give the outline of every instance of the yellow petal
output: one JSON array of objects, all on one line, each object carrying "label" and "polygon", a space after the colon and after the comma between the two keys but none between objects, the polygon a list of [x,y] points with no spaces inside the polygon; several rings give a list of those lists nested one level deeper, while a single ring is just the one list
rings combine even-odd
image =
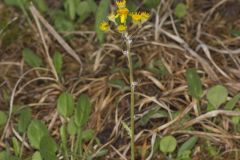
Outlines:
[{"label": "yellow petal", "polygon": [[142,12],[141,15],[141,19],[142,23],[143,23],[149,19],[150,15],[150,14],[146,12]]},{"label": "yellow petal", "polygon": [[130,14],[131,17],[134,24],[136,24],[140,23],[140,22],[142,18],[142,14],[139,12],[134,12]]},{"label": "yellow petal", "polygon": [[113,13],[111,13],[108,17],[109,20],[115,23],[116,15]]},{"label": "yellow petal", "polygon": [[116,3],[119,9],[120,8],[125,8],[126,6],[126,0],[120,0],[116,1]]},{"label": "yellow petal", "polygon": [[126,31],[127,27],[126,25],[119,25],[117,28],[118,32],[122,33],[122,32]]},{"label": "yellow petal", "polygon": [[103,21],[100,25],[100,29],[103,31],[105,31],[105,32],[110,30],[110,27],[108,23],[104,21],[104,23]]}]

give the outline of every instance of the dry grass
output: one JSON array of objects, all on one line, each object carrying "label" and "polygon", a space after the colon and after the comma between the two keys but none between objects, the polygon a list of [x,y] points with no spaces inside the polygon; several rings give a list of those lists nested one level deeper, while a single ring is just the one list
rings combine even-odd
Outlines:
[{"label": "dry grass", "polygon": [[[133,36],[133,48],[134,56],[139,59],[142,64],[135,71],[135,76],[138,82],[137,88],[136,121],[156,104],[168,112],[171,117],[173,111],[180,111],[179,115],[175,118],[164,118],[155,120],[145,127],[136,127],[136,148],[148,148],[150,153],[157,134],[161,136],[171,134],[177,137],[179,144],[193,134],[202,138],[194,152],[195,160],[209,157],[202,147],[206,140],[218,148],[221,154],[214,159],[240,159],[238,154],[240,134],[233,131],[233,125],[229,119],[233,116],[240,116],[240,112],[220,110],[206,112],[206,101],[204,97],[200,102],[201,113],[195,110],[196,102],[187,94],[187,84],[185,75],[186,69],[193,67],[197,68],[206,92],[208,88],[216,84],[221,84],[227,87],[230,93],[230,98],[240,91],[240,61],[239,56],[240,52],[239,45],[240,39],[232,36],[229,32],[229,28],[234,27],[240,29],[239,19],[229,20],[228,13],[239,17],[239,8],[233,13],[231,6],[240,2],[230,0],[212,1],[200,1],[186,0],[189,8],[189,14],[182,20],[173,19],[172,0],[161,3],[156,10],[152,10],[151,22],[147,22],[145,26],[137,30]],[[94,109],[88,127],[96,129],[96,135],[102,144],[99,148],[107,148],[111,151],[105,159],[128,159],[129,149],[129,141],[127,133],[122,126],[121,121],[127,122],[129,118],[129,94],[127,90],[123,92],[108,85],[108,81],[112,79],[121,79],[129,85],[127,74],[122,70],[115,72],[111,72],[112,68],[126,68],[127,64],[121,48],[122,44],[121,37],[108,33],[104,45],[98,45],[94,32],[86,30],[60,34],[55,31],[47,21],[32,6],[30,9],[35,19],[32,23],[32,28],[27,28],[26,34],[31,36],[30,40],[21,39],[6,48],[2,46],[0,50],[0,109],[9,111],[9,120],[1,137],[0,148],[5,148],[9,137],[15,136],[22,142],[25,138],[19,135],[13,126],[15,122],[12,112],[15,106],[26,105],[32,108],[34,112],[34,117],[45,121],[52,135],[58,137],[58,131],[61,120],[56,112],[56,99],[61,91],[68,90],[76,97],[83,93],[87,93],[91,98]],[[20,52],[23,47],[33,48],[44,57],[48,69],[39,68],[31,69],[24,65]],[[52,51],[59,48],[64,56],[63,78],[58,79],[51,61]],[[157,59],[162,60],[169,74],[161,78],[157,75],[147,70],[147,66],[151,61]],[[64,35],[72,35],[77,37],[67,43],[63,38]],[[2,92],[8,92],[10,101],[4,101]],[[13,15],[11,23],[21,25],[20,16],[16,22]],[[180,122],[186,115],[190,115],[190,119],[180,124]],[[29,146],[25,140],[24,144],[27,153]],[[160,154],[156,159],[164,159]],[[131,27],[133,32],[137,27]],[[186,130],[191,126],[193,130]],[[151,160],[151,155],[147,159]]]}]

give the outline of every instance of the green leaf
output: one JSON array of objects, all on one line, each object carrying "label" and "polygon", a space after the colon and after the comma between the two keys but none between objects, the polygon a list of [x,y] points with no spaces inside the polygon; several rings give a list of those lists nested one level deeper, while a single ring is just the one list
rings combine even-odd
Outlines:
[{"label": "green leaf", "polygon": [[99,27],[100,23],[105,20],[107,16],[109,11],[108,12],[109,8],[109,4],[110,4],[109,0],[101,0],[99,6],[97,10],[96,17],[95,28],[97,36],[97,37],[101,44],[104,40],[104,32],[101,31]]},{"label": "green leaf", "polygon": [[207,94],[207,98],[208,100],[215,108],[216,109],[227,100],[228,93],[227,89],[224,86],[218,85],[215,86],[209,89],[208,93]]},{"label": "green leaf", "polygon": [[231,120],[234,125],[238,125],[240,122],[240,116],[233,116]]},{"label": "green leaf", "polygon": [[30,124],[32,114],[31,116],[31,109],[27,107],[27,108],[22,109],[20,112],[19,118],[18,121],[18,130],[21,134],[22,133],[26,132],[27,129],[29,124]]},{"label": "green leaf", "polygon": [[91,156],[87,157],[87,160],[94,160],[96,158],[102,157],[106,155],[107,155],[108,151],[107,149],[101,149],[101,150],[94,154],[95,155],[89,155]]},{"label": "green leaf", "polygon": [[103,149],[99,151],[95,154],[95,158],[104,156],[105,155],[109,152],[108,151],[107,149]]},{"label": "green leaf", "polygon": [[74,119],[75,117],[75,122],[78,127],[81,127],[87,122],[91,112],[91,105],[90,100],[88,96],[84,94],[82,94],[79,99],[76,107],[75,115]]},{"label": "green leaf", "polygon": [[151,72],[159,76],[160,77],[162,77],[168,74],[168,71],[166,67],[162,61],[160,60],[152,60],[148,65],[147,69]]},{"label": "green leaf", "polygon": [[191,151],[190,150],[187,150],[183,151],[179,157],[178,156],[176,160],[192,160],[190,156],[191,155]]},{"label": "green leaf", "polygon": [[174,12],[176,16],[176,17],[181,18],[185,17],[187,13],[187,6],[183,3],[178,3],[176,7]]},{"label": "green leaf", "polygon": [[148,0],[144,1],[146,3],[143,3],[147,6],[146,7],[150,9],[155,8],[158,6],[161,0]]},{"label": "green leaf", "polygon": [[207,104],[207,112],[212,111],[216,109],[215,106],[213,106],[209,101]]},{"label": "green leaf", "polygon": [[194,136],[192,137],[182,144],[181,146],[178,150],[177,157],[179,157],[185,153],[185,151],[186,151],[190,150],[190,152],[193,147],[194,147],[198,140],[198,137]]},{"label": "green leaf", "polygon": [[[240,116],[233,116],[231,119],[232,122],[235,126],[235,131],[238,124],[239,126],[240,122]],[[240,110],[238,107],[237,109],[234,110],[237,112],[239,112]]]},{"label": "green leaf", "polygon": [[239,100],[240,98],[240,93],[239,93],[236,95],[229,101],[227,103],[225,106],[225,109],[228,110],[232,110],[235,106]]},{"label": "green leaf", "polygon": [[66,0],[64,4],[64,6],[67,12],[69,17],[70,17],[71,20],[75,20],[77,11],[77,3],[79,3],[75,0]]},{"label": "green leaf", "polygon": [[7,116],[4,112],[0,111],[0,126],[4,125],[7,121]]},{"label": "green leaf", "polygon": [[54,21],[54,27],[60,32],[69,31],[73,31],[75,27],[74,28],[74,23],[71,21],[69,19],[66,14],[62,11],[60,10],[56,10],[58,11],[53,12],[52,16],[51,16]]},{"label": "green leaf", "polygon": [[112,79],[114,80],[109,80],[108,82],[109,86],[113,87],[114,88],[120,89],[121,90],[125,90],[129,88],[130,87],[126,86],[125,82],[122,80],[116,79]]},{"label": "green leaf", "polygon": [[129,126],[123,121],[122,120],[122,124],[124,128],[127,132],[130,137],[131,137],[131,130]]},{"label": "green leaf", "polygon": [[201,80],[200,79],[199,75],[197,73],[196,69],[192,68],[190,69],[188,69],[186,73],[187,80],[188,84],[189,95],[190,95],[195,98],[198,99],[200,99],[203,93]]},{"label": "green leaf", "polygon": [[77,130],[77,126],[75,125],[74,118],[71,118],[69,122],[68,123],[67,128],[68,134],[71,134],[69,135],[74,136],[76,134]]},{"label": "green leaf", "polygon": [[44,123],[41,121],[37,120],[33,120],[30,124],[28,128],[27,135],[30,143],[33,148],[38,149],[39,149],[40,143],[41,140],[43,136],[48,135],[48,130]]},{"label": "green leaf", "polygon": [[205,143],[206,143],[206,147],[205,145],[204,147],[208,152],[210,155],[210,156],[217,157],[215,156],[219,155],[219,148],[211,144],[211,142],[207,140]]},{"label": "green leaf", "polygon": [[90,15],[91,11],[91,7],[89,6],[89,2],[87,1],[83,1],[79,3],[78,6],[77,14],[80,16],[80,22],[82,22]]},{"label": "green leaf", "polygon": [[27,48],[26,47],[23,51],[23,56],[24,60],[29,66],[34,67],[39,67],[43,65],[42,59],[31,50]]},{"label": "green leaf", "polygon": [[11,154],[8,148],[7,151],[0,152],[0,160],[18,160],[20,159],[12,155]]},{"label": "green leaf", "polygon": [[127,3],[127,7],[131,13],[132,12],[133,12],[137,10],[137,6],[135,2],[134,1],[130,1],[128,0]]},{"label": "green leaf", "polygon": [[40,152],[37,151],[33,154],[32,159],[33,160],[42,160],[42,158]]},{"label": "green leaf", "polygon": [[234,29],[230,31],[233,36],[238,37],[240,36],[240,30]]},{"label": "green leaf", "polygon": [[43,136],[45,137],[42,137],[40,144],[40,151],[41,157],[45,160],[57,160],[56,153],[58,148],[56,143],[54,139],[51,137],[47,135]]},{"label": "green leaf", "polygon": [[63,60],[62,59],[62,54],[59,52],[57,50],[54,54],[53,59],[54,66],[56,70],[57,74],[61,75],[62,69]]},{"label": "green leaf", "polygon": [[65,125],[62,125],[60,129],[60,134],[61,140],[64,146],[67,144],[67,138],[66,129]]},{"label": "green leaf", "polygon": [[177,145],[177,141],[176,141],[175,137],[171,136],[167,136],[163,137],[160,141],[160,150],[164,153],[170,153],[174,152],[174,149],[175,151]]},{"label": "green leaf", "polygon": [[88,141],[92,139],[94,135],[95,131],[93,129],[90,129],[83,131],[82,135],[82,139],[85,141]]},{"label": "green leaf", "polygon": [[45,0],[33,0],[33,3],[36,4],[37,8],[42,12],[46,12],[48,9],[48,7]]},{"label": "green leaf", "polygon": [[96,13],[98,5],[97,7],[97,5],[95,1],[93,0],[87,0],[88,4],[90,8],[90,10],[92,13]]},{"label": "green leaf", "polygon": [[28,0],[4,0],[5,4],[6,4],[10,6],[15,6],[21,8],[21,6],[24,6],[25,7],[27,3]]},{"label": "green leaf", "polygon": [[65,118],[67,118],[67,117],[72,115],[74,110],[74,101],[73,97],[70,93],[66,92],[63,92],[59,97],[57,103],[57,110],[59,114]]},{"label": "green leaf", "polygon": [[20,154],[20,145],[18,141],[15,137],[12,138],[13,148],[14,152],[16,156],[19,156]]},{"label": "green leaf", "polygon": [[147,112],[147,113],[143,115],[139,121],[139,122],[141,126],[145,126],[151,119],[161,118],[165,118],[168,117],[168,113],[164,110],[158,110],[160,109],[156,107],[148,111]]}]

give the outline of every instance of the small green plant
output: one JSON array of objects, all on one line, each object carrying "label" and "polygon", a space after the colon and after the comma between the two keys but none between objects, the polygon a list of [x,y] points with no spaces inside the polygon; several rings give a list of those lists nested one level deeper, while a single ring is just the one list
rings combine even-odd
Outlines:
[{"label": "small green plant", "polygon": [[210,110],[212,109],[210,108],[217,109],[221,106],[219,105],[221,105],[226,102],[228,94],[228,92],[226,88],[224,86],[220,85],[217,85],[213,87],[208,90],[207,97],[208,103],[208,107],[210,107],[209,111]]},{"label": "small green plant", "polygon": [[[84,127],[88,120],[90,116],[91,110],[91,105],[90,100],[88,96],[84,94],[80,96],[75,106],[74,97],[69,93],[67,92],[62,92],[58,99],[57,108],[58,113],[64,118],[64,120],[63,124],[60,129],[60,133],[62,145],[62,151],[65,158],[66,159],[70,159],[70,157],[77,160],[78,159],[85,159],[85,158],[90,156],[88,152],[90,151],[84,151],[83,147],[83,143],[92,139],[94,135],[94,131],[92,129],[84,130]],[[71,146],[71,152],[69,149],[67,141],[68,141],[68,137],[69,138],[73,140]]]},{"label": "small green plant", "polygon": [[187,13],[187,6],[183,3],[178,3],[175,8],[174,13],[176,16],[176,17],[181,18],[185,17]]},{"label": "small green plant", "polygon": [[[170,135],[168,136],[166,136],[162,137],[159,143],[159,150],[168,158],[166,159],[173,160],[191,160],[191,156],[192,150],[196,144],[198,140],[198,137],[194,136],[185,141],[180,147],[178,147],[176,138]],[[177,150],[177,154],[175,154],[176,148]]]},{"label": "small green plant", "polygon": [[[124,41],[126,46],[126,50],[122,53],[127,57],[128,63],[129,72],[130,86],[131,93],[130,98],[130,130],[129,132],[129,127],[124,123],[123,122],[124,128],[128,131],[130,135],[131,143],[131,160],[135,160],[134,131],[135,126],[134,115],[134,108],[135,94],[134,96],[136,82],[134,82],[133,70],[134,68],[133,64],[133,60],[131,52],[131,45],[132,41],[131,37],[128,32],[127,20],[129,16],[129,18],[131,18],[133,24],[136,25],[141,25],[148,20],[150,14],[146,12],[135,12],[129,13],[129,10],[126,5],[126,0],[118,0],[117,2],[116,0],[117,8],[116,14],[113,12],[107,17],[109,21],[113,23],[115,25],[117,32],[119,32],[124,37]],[[104,15],[107,15],[108,11],[106,10],[100,10],[99,13],[101,15],[99,19],[97,18],[98,22],[96,27],[105,32],[106,32],[111,30],[109,23],[105,21],[102,21],[105,19]],[[108,0],[103,0],[100,4],[103,8],[107,6],[108,2]],[[104,40],[103,39],[103,33],[99,31],[100,37],[100,41]]]}]

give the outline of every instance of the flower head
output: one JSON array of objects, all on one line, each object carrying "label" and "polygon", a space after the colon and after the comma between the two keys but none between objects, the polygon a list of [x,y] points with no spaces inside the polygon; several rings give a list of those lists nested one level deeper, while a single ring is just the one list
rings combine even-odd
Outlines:
[{"label": "flower head", "polygon": [[119,9],[120,8],[125,8],[126,6],[126,0],[117,0],[116,3]]},{"label": "flower head", "polygon": [[110,30],[110,27],[108,23],[104,21],[104,23],[103,21],[100,25],[100,29],[103,31],[105,31],[105,32]]},{"label": "flower head", "polygon": [[120,21],[122,24],[126,24],[127,14],[128,16],[129,10],[126,8],[121,8],[117,10],[117,16],[120,16]]},{"label": "flower head", "polygon": [[121,33],[126,31],[127,27],[126,25],[119,25],[117,28],[118,32],[120,32]]},{"label": "flower head", "polygon": [[146,12],[134,12],[129,15],[133,18],[132,19],[133,23],[135,24],[144,23],[146,20],[147,22],[147,20],[150,16],[150,14]]},{"label": "flower head", "polygon": [[109,14],[108,17],[109,21],[111,21],[115,23],[117,22],[114,20],[118,17],[113,13]]},{"label": "flower head", "polygon": [[[148,20],[150,16],[150,14],[146,12],[135,12],[129,13],[129,10],[126,5],[126,0],[116,0],[117,9],[115,13],[113,12],[107,16],[108,20],[114,23],[116,27],[116,30],[121,33],[127,33],[127,27],[126,22],[127,24],[127,18],[130,17],[134,25],[135,24],[141,24]],[[108,23],[109,22],[103,22],[99,25],[101,26],[99,26],[102,31],[106,31],[105,32],[110,30],[110,27]],[[119,21],[117,20],[119,17]]]},{"label": "flower head", "polygon": [[146,12],[142,12],[141,15],[142,16],[141,19],[142,23],[146,22],[149,18],[150,16],[150,14]]},{"label": "flower head", "polygon": [[133,23],[136,24],[137,24],[141,21],[142,15],[140,12],[134,12],[129,15],[133,18],[132,19]]}]

